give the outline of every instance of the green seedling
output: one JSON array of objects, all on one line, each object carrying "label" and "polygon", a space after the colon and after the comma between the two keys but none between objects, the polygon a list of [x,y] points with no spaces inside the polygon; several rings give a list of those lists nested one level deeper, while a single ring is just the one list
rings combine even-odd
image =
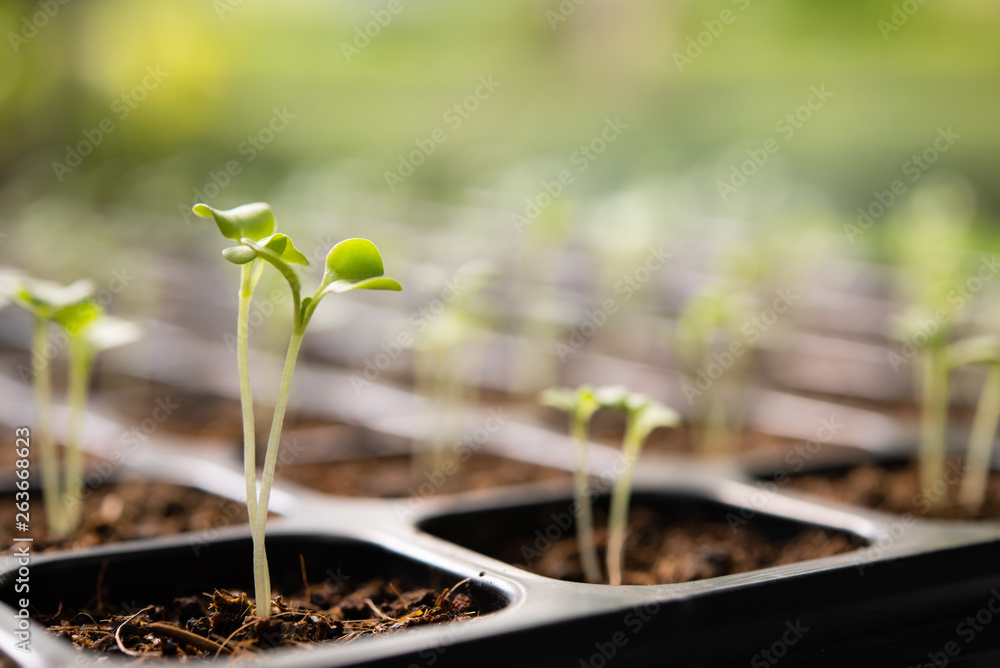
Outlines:
[{"label": "green seedling", "polygon": [[626,426],[622,444],[625,467],[614,483],[609,513],[606,561],[609,584],[621,584],[624,564],[624,546],[627,533],[627,525],[634,468],[646,439],[658,427],[677,427],[681,419],[678,413],[643,394],[629,392],[622,387],[604,387],[595,391],[593,396],[601,407],[618,409],[626,413]]},{"label": "green seedling", "polygon": [[[83,418],[94,357],[99,351],[131,342],[138,337],[138,329],[134,324],[106,315],[94,298],[95,289],[90,281],[83,280],[64,286],[45,281],[22,279],[13,293],[14,300],[32,313],[34,317],[32,356],[35,368],[34,383],[38,416],[37,436],[42,468],[43,503],[48,521],[49,532],[53,538],[61,539],[71,534],[79,524],[84,482],[82,439]],[[65,482],[61,481],[52,428],[52,382],[49,356],[44,353],[51,324],[61,326],[67,332],[69,417],[66,438]]]},{"label": "green seedling", "polygon": [[[933,212],[894,230],[893,242],[899,254],[899,265],[901,272],[899,289],[909,307],[896,324],[894,335],[906,343],[921,348],[922,363],[915,371],[920,379],[921,420],[919,453],[921,489],[928,490],[944,478],[946,461],[946,432],[948,409],[948,375],[947,344],[951,340],[954,318],[953,289],[964,281],[967,267],[967,226],[937,212]],[[945,501],[944,495],[930,495],[931,511],[939,510]],[[889,358],[894,367],[903,359],[898,356]],[[934,317],[941,313],[950,314],[947,318]]]},{"label": "green seedling", "polygon": [[[920,411],[919,477],[921,489],[929,491],[937,481],[944,479],[947,453],[946,440],[949,394],[948,389],[949,369],[947,345],[949,332],[942,326],[933,332],[928,332],[926,323],[934,321],[924,315],[925,310],[913,308],[895,322],[895,336],[903,341],[926,340],[921,350],[920,365],[916,372],[920,379]],[[944,502],[942,495],[928,495],[933,510],[939,509]]]},{"label": "green seedling", "polygon": [[[218,210],[204,204],[196,204],[192,209],[197,216],[214,219],[222,235],[240,243],[221,252],[228,261],[241,266],[237,336],[237,345],[240,370],[241,401],[243,405],[245,469],[248,513],[252,527],[256,612],[259,618],[270,617],[271,588],[265,548],[265,527],[280,438],[293,374],[303,336],[318,304],[326,295],[360,289],[401,290],[400,283],[384,276],[382,259],[375,245],[367,239],[347,239],[335,245],[327,255],[323,278],[312,296],[302,297],[301,282],[292,264],[305,265],[309,262],[286,235],[274,232],[274,217],[268,204],[254,203],[228,210]],[[249,381],[249,368],[247,352],[249,305],[264,262],[273,266],[288,282],[292,295],[293,321],[266,450],[259,495],[256,488],[256,472],[253,436],[253,407]]]},{"label": "green seedling", "polygon": [[430,318],[415,340],[414,381],[419,392],[432,400],[434,408],[433,423],[426,441],[417,447],[426,457],[414,456],[414,475],[417,479],[425,471],[440,470],[444,462],[446,445],[457,429],[455,424],[464,390],[477,384],[473,381],[466,384],[468,358],[467,344],[483,334],[482,318],[471,311],[470,305],[495,275],[492,263],[484,260],[475,260],[462,265],[455,274],[454,285],[462,286],[451,293],[449,302],[437,318]]},{"label": "green seedling", "polygon": [[574,506],[577,529],[577,542],[586,581],[593,583],[602,583],[602,574],[597,555],[591,506],[588,491],[588,462],[589,422],[593,414],[600,406],[594,396],[594,391],[590,386],[584,385],[575,390],[563,387],[550,388],[541,393],[540,400],[542,404],[564,411],[569,415],[571,433],[575,441],[574,492]]},{"label": "green seedling", "polygon": [[1000,337],[993,335],[985,335],[967,339],[951,345],[947,352],[948,366],[952,369],[971,364],[987,365],[988,371],[980,395],[971,429],[966,457],[966,468],[959,496],[960,503],[970,512],[976,512],[983,504],[991,468],[990,464],[1000,415]]},{"label": "green seedling", "polygon": [[702,427],[696,443],[699,451],[706,455],[729,454],[736,446],[736,436],[742,429],[743,412],[741,396],[753,353],[753,341],[742,330],[750,320],[750,295],[733,285],[720,283],[705,288],[688,299],[677,319],[675,334],[675,350],[686,379],[681,389],[689,403],[694,406]]}]

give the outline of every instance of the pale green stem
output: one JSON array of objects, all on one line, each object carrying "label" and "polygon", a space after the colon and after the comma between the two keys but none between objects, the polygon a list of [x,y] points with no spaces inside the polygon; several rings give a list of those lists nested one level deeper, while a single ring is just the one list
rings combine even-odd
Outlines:
[{"label": "pale green stem", "polygon": [[588,496],[588,481],[587,468],[588,457],[587,448],[588,442],[587,417],[579,415],[573,415],[573,434],[576,442],[575,451],[574,492],[575,514],[578,546],[583,570],[586,580],[591,583],[601,583],[602,576],[596,549],[591,505]]},{"label": "pale green stem", "polygon": [[633,473],[642,445],[639,435],[635,429],[635,414],[629,414],[622,449],[625,460],[625,468],[614,483],[609,514],[606,560],[609,584],[618,585],[622,583],[624,555],[624,547],[626,535]]},{"label": "pale green stem", "polygon": [[40,368],[36,368],[34,380],[37,417],[37,430],[41,463],[41,474],[43,490],[43,503],[50,535],[57,536],[61,535],[64,524],[61,508],[59,465],[52,432],[51,389],[51,364],[44,354],[48,339],[47,320],[36,317],[34,323],[32,359],[34,363],[40,363]]},{"label": "pale green stem", "polygon": [[93,358],[89,343],[76,336],[71,335],[69,345],[69,365],[68,388],[69,418],[66,439],[66,474],[64,499],[65,523],[62,529],[65,535],[72,533],[79,524],[84,486],[84,463],[81,443],[84,412],[87,398],[92,359]]},{"label": "pale green stem", "polygon": [[463,387],[461,345],[455,348],[446,349],[443,353],[440,362],[441,384],[441,404],[440,421],[435,436],[433,454],[432,471],[441,471],[447,456],[447,446],[449,441],[457,437],[460,430],[460,412],[463,399]]},{"label": "pale green stem", "polygon": [[241,282],[238,295],[237,352],[243,427],[245,481],[246,488],[248,516],[251,526],[255,526],[257,513],[256,466],[256,454],[254,409],[251,389],[248,356],[249,314],[255,283],[253,267],[258,261],[241,265]]},{"label": "pale green stem", "polygon": [[[434,370],[437,366],[437,357],[433,348],[426,346],[418,346],[415,351],[414,364],[414,389],[418,395],[426,397],[431,404],[435,402],[436,375]],[[433,414],[429,429],[421,440],[414,440],[411,473],[414,486],[419,485],[424,473],[433,470],[433,448],[438,418],[437,414]]]},{"label": "pale green stem", "polygon": [[991,468],[990,463],[998,422],[1000,422],[1000,364],[993,364],[984,383],[973,422],[968,446],[966,471],[960,492],[960,502],[971,512],[977,511],[985,499],[987,484]]},{"label": "pale green stem", "polygon": [[936,483],[944,479],[946,452],[946,426],[948,402],[948,374],[946,354],[944,346],[931,342],[925,349],[923,359],[924,366],[923,373],[920,457],[920,480],[922,493],[931,501],[931,511],[941,508],[947,496],[929,493]]},{"label": "pale green stem", "polygon": [[729,454],[732,438],[727,422],[725,394],[725,387],[720,379],[708,390],[707,403],[704,415],[702,454],[713,456]]},{"label": "pale green stem", "polygon": [[259,500],[257,506],[257,514],[253,529],[255,594],[257,605],[257,617],[262,618],[270,617],[270,584],[265,547],[265,531],[270,492],[275,470],[283,423],[294,369],[305,329],[304,325],[294,327],[289,343],[267,446]]}]

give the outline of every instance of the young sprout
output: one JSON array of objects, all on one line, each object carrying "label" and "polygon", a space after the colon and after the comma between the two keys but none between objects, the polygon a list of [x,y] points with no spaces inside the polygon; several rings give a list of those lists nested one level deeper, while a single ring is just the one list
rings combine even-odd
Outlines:
[{"label": "young sprout", "polygon": [[[58,539],[64,538],[75,530],[79,522],[84,477],[81,441],[83,415],[86,402],[93,358],[99,350],[133,341],[136,336],[134,325],[103,315],[103,310],[94,299],[95,286],[88,280],[79,280],[67,286],[35,279],[21,279],[12,294],[14,300],[34,315],[32,354],[35,370],[34,383],[38,416],[37,434],[42,470],[43,503],[51,537]],[[50,356],[43,352],[48,344],[49,328],[54,324],[63,327],[67,333],[68,357],[68,400],[70,410],[65,442],[66,450],[65,483],[61,483],[52,425],[52,400]]]},{"label": "young sprout", "polygon": [[680,423],[680,417],[678,413],[643,394],[632,393],[620,387],[604,387],[595,391],[593,396],[601,407],[614,408],[625,412],[627,417],[622,449],[625,460],[625,468],[614,482],[609,516],[606,560],[609,584],[621,584],[623,575],[624,551],[633,472],[646,438],[658,427],[677,427]]},{"label": "young sprout", "polygon": [[[327,255],[324,277],[312,296],[301,297],[301,284],[292,264],[308,264],[306,257],[296,249],[288,236],[274,232],[274,218],[268,205],[259,202],[222,212],[202,203],[193,206],[194,214],[207,218],[214,218],[223,236],[239,241],[239,245],[224,249],[222,255],[231,262],[242,266],[238,331],[238,349],[240,353],[241,399],[243,406],[248,505],[252,533],[256,612],[259,618],[270,617],[270,582],[264,541],[269,499],[292,378],[302,339],[317,305],[325,295],[358,289],[401,290],[400,283],[385,276],[382,259],[375,245],[367,239],[347,239],[335,245]],[[253,410],[249,387],[249,371],[246,352],[249,304],[260,269],[252,266],[259,260],[272,265],[287,281],[292,292],[293,322],[266,449],[259,496],[256,491],[252,439],[247,449],[247,432],[253,432]]]},{"label": "young sprout", "polygon": [[[922,365],[914,371],[921,376],[921,430],[919,452],[921,489],[927,490],[944,478],[946,454],[946,425],[948,406],[948,367],[946,347],[951,337],[955,305],[953,301],[955,286],[964,282],[967,259],[964,249],[968,241],[967,226],[964,219],[951,217],[928,200],[917,199],[925,204],[915,220],[907,220],[892,228],[891,240],[899,255],[901,272],[899,289],[909,306],[895,328],[897,337],[922,349]],[[932,511],[939,510],[946,500],[942,495],[930,495]],[[899,357],[890,355],[890,361],[895,369]],[[937,314],[950,314],[943,318]]]},{"label": "young sprout", "polygon": [[969,364],[983,364],[988,366],[987,376],[981,391],[970,434],[966,457],[966,469],[959,496],[960,503],[970,512],[976,512],[985,500],[986,488],[991,468],[990,462],[1000,415],[1000,336],[984,335],[957,342],[948,348],[948,367],[955,368]]},{"label": "young sprout", "polygon": [[83,449],[81,444],[84,410],[86,405],[94,359],[98,352],[133,342],[140,337],[140,328],[135,323],[105,314],[99,306],[91,304],[97,311],[97,316],[91,319],[85,309],[70,309],[56,316],[55,320],[65,327],[69,335],[68,354],[68,393],[69,415],[66,437],[66,480],[64,496],[66,532],[71,532],[79,526],[84,487]]},{"label": "young sprout", "polygon": [[675,349],[686,379],[682,389],[686,399],[695,406],[702,426],[697,447],[701,453],[708,455],[728,454],[736,447],[735,436],[741,429],[743,414],[741,395],[753,348],[753,341],[741,331],[750,318],[749,295],[730,285],[720,283],[708,286],[688,299],[677,319],[675,335]]},{"label": "young sprout", "polygon": [[[948,389],[949,364],[948,355],[948,334],[943,326],[932,332],[927,332],[926,323],[934,321],[924,316],[925,310],[913,308],[896,321],[896,337],[905,341],[926,340],[921,351],[921,365],[916,371],[920,378],[920,399],[921,407],[920,424],[919,467],[920,489],[930,490],[936,482],[944,479],[947,452],[946,437],[949,398]],[[942,495],[928,495],[934,511],[938,509],[945,503]]]},{"label": "young sprout", "polygon": [[595,541],[591,506],[588,492],[587,471],[587,446],[589,441],[588,426],[593,413],[600,407],[590,386],[585,385],[574,390],[563,387],[549,388],[541,393],[540,400],[542,404],[564,411],[569,415],[571,433],[575,441],[574,492],[574,511],[577,527],[577,542],[585,577],[588,582],[599,583],[603,580],[598,560]]},{"label": "young sprout", "polygon": [[[450,295],[451,299],[439,316],[430,319],[425,328],[419,332],[415,342],[414,381],[420,392],[432,399],[434,407],[433,426],[424,444],[414,446],[425,453],[423,458],[414,456],[414,478],[426,471],[440,470],[445,458],[445,445],[451,438],[466,383],[467,344],[483,332],[479,317],[471,311],[470,305],[495,275],[493,264],[485,260],[473,260],[462,265],[455,274],[454,284],[463,287]],[[473,380],[468,386],[477,385]]]}]

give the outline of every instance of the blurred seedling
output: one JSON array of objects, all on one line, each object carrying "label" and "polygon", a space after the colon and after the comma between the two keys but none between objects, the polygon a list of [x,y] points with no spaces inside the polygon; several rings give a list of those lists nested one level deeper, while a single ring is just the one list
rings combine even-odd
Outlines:
[{"label": "blurred seedling", "polygon": [[[301,282],[292,264],[307,265],[309,260],[295,247],[288,235],[274,232],[275,222],[272,210],[266,203],[253,203],[227,210],[218,210],[204,204],[196,204],[192,209],[197,216],[214,219],[223,236],[239,243],[221,251],[226,260],[241,266],[241,278],[238,299],[237,347],[243,415],[245,471],[248,513],[252,529],[256,612],[258,618],[268,618],[271,612],[271,588],[265,548],[265,531],[269,500],[292,377],[303,337],[317,305],[326,295],[359,289],[402,290],[398,281],[385,277],[381,255],[371,241],[357,238],[341,241],[328,252],[323,278],[312,296],[302,297]],[[264,263],[272,265],[287,281],[292,295],[293,321],[265,455],[259,494],[257,494],[253,410],[248,360],[249,306]]]},{"label": "blurred seedling", "polygon": [[[964,284],[968,268],[968,257],[965,250],[969,241],[967,223],[963,217],[954,218],[924,199],[915,216],[890,228],[890,239],[897,253],[899,275],[898,290],[907,306],[906,312],[896,321],[893,334],[907,346],[921,350],[921,364],[913,370],[919,379],[921,411],[919,458],[921,489],[928,490],[944,478],[946,458],[946,432],[948,408],[948,363],[947,346],[950,341],[959,310],[966,304],[966,296],[956,303],[956,287]],[[888,360],[895,370],[909,359],[892,351]],[[946,499],[941,495],[930,495],[932,511],[940,509]]]},{"label": "blurred seedling", "polygon": [[593,396],[602,408],[612,408],[623,411],[626,415],[626,424],[622,445],[625,467],[614,482],[609,513],[606,561],[609,584],[617,585],[623,583],[624,551],[634,469],[646,439],[655,429],[661,427],[674,428],[680,424],[681,418],[677,412],[642,394],[630,392],[621,387],[604,387],[596,390]]},{"label": "blurred seedling", "polygon": [[492,263],[484,260],[475,260],[462,265],[454,276],[450,298],[438,316],[428,319],[423,329],[418,331],[414,344],[414,382],[417,392],[429,398],[432,403],[432,422],[425,441],[414,444],[414,476],[419,477],[423,472],[440,470],[447,455],[446,448],[448,442],[457,436],[458,421],[465,392],[478,386],[478,378],[471,378],[474,369],[482,369],[482,360],[473,360],[469,354],[469,345],[484,336],[483,318],[470,307],[477,297],[496,274]]},{"label": "blurred seedling", "polygon": [[703,289],[688,299],[676,321],[674,347],[680,367],[685,376],[682,391],[701,427],[695,441],[697,450],[704,455],[725,455],[735,450],[744,419],[747,382],[758,330],[746,330],[751,317],[752,295],[731,284],[718,282]]},{"label": "blurred seedling", "polygon": [[589,422],[593,414],[600,406],[594,396],[593,388],[585,384],[575,390],[564,387],[549,388],[541,393],[540,400],[542,404],[564,411],[569,417],[571,434],[575,442],[574,449],[574,512],[577,529],[577,540],[582,566],[586,580],[592,583],[600,583],[603,579],[597,556],[590,496],[588,489],[588,462]]},{"label": "blurred seedling", "polygon": [[634,469],[647,438],[658,427],[677,427],[681,419],[678,413],[643,394],[633,393],[620,386],[611,386],[594,389],[584,384],[575,390],[563,387],[550,388],[541,394],[540,399],[543,404],[562,410],[570,416],[570,427],[575,443],[574,488],[574,503],[577,526],[577,538],[584,574],[588,582],[602,582],[601,573],[597,561],[589,493],[587,481],[588,469],[587,456],[588,424],[595,411],[602,408],[620,410],[626,414],[626,425],[622,443],[624,466],[614,482],[609,513],[606,558],[607,583],[617,585],[623,581],[624,551]]},{"label": "blurred seedling", "polygon": [[991,461],[1000,414],[1000,335],[982,335],[963,340],[949,346],[947,353],[948,368],[954,369],[967,365],[983,365],[987,367],[987,374],[982,387],[974,416],[965,458],[965,470],[959,497],[960,504],[970,513],[976,513],[985,501]]},{"label": "blurred seedling", "polygon": [[[35,279],[22,279],[12,294],[13,300],[33,314],[34,320],[32,343],[33,376],[37,411],[36,437],[39,444],[44,507],[50,536],[55,539],[64,539],[75,531],[79,524],[84,487],[84,472],[82,442],[83,418],[89,391],[90,377],[95,356],[100,351],[132,342],[139,337],[139,328],[133,323],[106,315],[95,298],[95,288],[90,281],[80,280],[66,286]],[[50,330],[53,325],[63,328],[67,336],[68,425],[65,434],[65,481],[60,480],[60,470],[53,432],[52,403],[51,355],[47,354]]]}]

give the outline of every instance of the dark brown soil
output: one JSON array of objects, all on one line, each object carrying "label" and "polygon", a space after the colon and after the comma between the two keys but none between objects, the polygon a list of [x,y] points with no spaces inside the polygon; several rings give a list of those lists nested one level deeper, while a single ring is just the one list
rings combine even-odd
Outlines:
[{"label": "dark brown soil", "polygon": [[35,615],[51,633],[71,641],[78,647],[113,655],[149,658],[169,657],[181,660],[224,655],[248,655],[264,649],[313,643],[345,642],[364,636],[379,635],[415,626],[460,620],[477,615],[472,599],[463,589],[464,582],[442,592],[424,588],[401,589],[398,582],[375,579],[357,586],[328,581],[307,586],[286,600],[280,594],[274,598],[271,617],[265,621],[256,619],[254,604],[244,592],[223,592],[184,597],[138,609],[112,609],[97,611],[62,609],[51,615]]},{"label": "dark brown soil", "polygon": [[474,454],[465,462],[455,463],[454,467],[444,464],[437,472],[430,472],[414,477],[411,455],[398,455],[331,462],[307,463],[286,466],[276,473],[277,477],[332,495],[395,498],[414,496],[428,497],[435,494],[484,489],[545,480],[568,479],[571,473],[564,471],[479,452]]},{"label": "dark brown soil", "polygon": [[[630,532],[626,547],[626,559],[623,583],[639,585],[687,582],[835,555],[856,549],[859,545],[846,535],[814,527],[805,528],[793,537],[785,540],[773,540],[761,532],[745,527],[733,527],[723,522],[705,522],[691,518],[664,526],[656,512],[648,508],[636,508],[630,515]],[[566,580],[584,581],[575,538],[557,541],[528,569],[543,575]],[[602,559],[606,542],[606,530],[602,527],[597,532],[598,549]],[[509,557],[526,561],[519,552]]]},{"label": "dark brown soil", "polygon": [[130,429],[134,427],[149,436],[153,429],[180,435],[234,442],[242,442],[242,414],[240,401],[214,395],[184,391],[174,386],[150,381],[142,381],[127,377],[113,376],[106,391],[100,398],[113,406],[123,422]]},{"label": "dark brown soil", "polygon": [[[1000,472],[992,472],[988,482],[985,504],[976,512],[970,512],[956,502],[961,484],[962,464],[958,459],[948,463],[944,485],[923,491],[920,486],[916,461],[895,465],[866,464],[851,468],[791,477],[787,480],[788,487],[849,504],[862,506],[892,513],[934,517],[940,519],[972,520],[977,519],[1000,519]],[[940,509],[930,512],[932,504],[943,495],[945,503]]]},{"label": "dark brown soil", "polygon": [[83,505],[80,528],[65,541],[52,541],[47,538],[41,491],[32,488],[30,502],[30,529],[27,533],[15,532],[15,501],[12,493],[0,498],[0,545],[10,546],[14,537],[33,537],[33,551],[76,548],[142,538],[170,535],[188,531],[216,530],[226,526],[248,523],[245,504],[199,490],[165,483],[136,481],[108,483],[91,491]]},{"label": "dark brown soil", "polygon": [[[741,517],[736,510],[727,513],[723,507],[713,509],[697,504],[678,502],[662,506],[634,501],[630,514],[623,583],[638,585],[674,583],[698,580],[835,555],[856,549],[865,543],[846,533],[759,516]],[[540,508],[499,511],[426,528],[432,533],[511,564],[545,576],[565,580],[584,581],[572,519],[566,505],[548,504]],[[602,569],[606,544],[605,510],[595,506],[596,541]]]}]

